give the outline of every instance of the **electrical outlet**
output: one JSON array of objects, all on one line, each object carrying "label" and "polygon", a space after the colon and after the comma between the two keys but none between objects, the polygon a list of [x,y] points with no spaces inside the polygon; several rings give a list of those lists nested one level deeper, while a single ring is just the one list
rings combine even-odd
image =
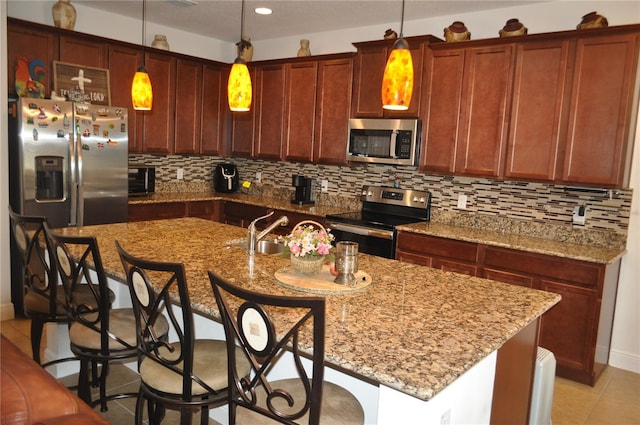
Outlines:
[{"label": "electrical outlet", "polygon": [[322,180],[321,183],[321,192],[323,193],[327,193],[328,191],[328,180]]},{"label": "electrical outlet", "polygon": [[458,195],[457,208],[460,209],[466,209],[467,207],[467,195],[461,194]]},{"label": "electrical outlet", "polygon": [[256,172],[255,177],[255,182],[257,183],[261,183],[261,172]]},{"label": "electrical outlet", "polygon": [[177,171],[177,180],[183,180],[184,176],[184,169],[180,168],[178,168]]},{"label": "electrical outlet", "polygon": [[576,206],[573,211],[572,220],[574,225],[580,225],[584,226],[586,222],[586,206],[582,205],[580,206]]}]

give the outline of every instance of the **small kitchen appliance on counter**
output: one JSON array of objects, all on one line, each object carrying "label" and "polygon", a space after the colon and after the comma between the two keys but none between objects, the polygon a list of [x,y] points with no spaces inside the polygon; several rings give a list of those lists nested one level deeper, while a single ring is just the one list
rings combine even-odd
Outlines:
[{"label": "small kitchen appliance on counter", "polygon": [[155,167],[131,167],[130,165],[128,172],[128,188],[129,196],[138,197],[152,195],[155,191]]},{"label": "small kitchen appliance on counter", "polygon": [[375,255],[386,258],[395,258],[395,249],[397,233],[396,226],[426,221],[430,221],[431,197],[430,192],[388,187],[369,186],[365,185],[362,189],[360,198],[362,202],[362,211],[326,215],[326,224],[332,231],[337,241],[353,241],[358,243],[360,252]]},{"label": "small kitchen appliance on counter", "polygon": [[292,184],[295,188],[295,195],[291,202],[291,203],[296,204],[315,204],[315,179],[311,178],[307,178],[301,175],[292,175]]},{"label": "small kitchen appliance on counter", "polygon": [[228,193],[232,193],[237,191],[239,184],[239,178],[237,166],[231,163],[221,163],[216,166],[215,173],[215,188],[216,192]]}]

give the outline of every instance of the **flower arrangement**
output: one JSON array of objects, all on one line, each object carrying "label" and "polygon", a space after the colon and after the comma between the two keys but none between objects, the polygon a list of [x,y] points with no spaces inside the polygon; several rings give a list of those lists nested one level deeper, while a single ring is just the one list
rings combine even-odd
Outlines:
[{"label": "flower arrangement", "polygon": [[[284,241],[285,248],[282,256],[290,255],[294,257],[317,258],[332,255],[335,248],[331,245],[335,238],[333,234],[317,223],[310,221],[303,221],[296,226],[288,236],[281,237]],[[303,223],[311,223],[306,225]]]}]

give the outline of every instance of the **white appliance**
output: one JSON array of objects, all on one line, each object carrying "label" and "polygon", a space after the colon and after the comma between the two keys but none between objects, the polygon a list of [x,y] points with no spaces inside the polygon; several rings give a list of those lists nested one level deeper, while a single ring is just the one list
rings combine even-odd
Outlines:
[{"label": "white appliance", "polygon": [[554,354],[550,351],[542,347],[538,347],[535,368],[529,423],[531,425],[551,425],[551,419],[556,363]]}]

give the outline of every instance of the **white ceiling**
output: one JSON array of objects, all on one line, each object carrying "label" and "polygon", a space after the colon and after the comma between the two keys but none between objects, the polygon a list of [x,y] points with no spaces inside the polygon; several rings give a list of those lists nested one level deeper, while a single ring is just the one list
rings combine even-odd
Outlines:
[{"label": "white ceiling", "polygon": [[[399,32],[400,26],[402,4],[401,0],[346,0],[342,1],[324,0],[247,0],[245,4],[245,36],[255,40],[264,40],[283,37],[295,36],[342,29],[397,22],[392,28]],[[146,0],[146,21],[233,43],[240,39],[241,8],[242,0]],[[469,1],[457,0],[407,0],[405,7],[405,20],[426,19],[435,17],[496,9],[541,2],[540,0],[473,0]],[[73,4],[78,4],[138,19],[142,19],[142,0],[73,0]],[[261,16],[254,13],[254,9],[260,5],[273,9],[273,15]],[[188,2],[198,3],[192,6],[184,6]]]}]

